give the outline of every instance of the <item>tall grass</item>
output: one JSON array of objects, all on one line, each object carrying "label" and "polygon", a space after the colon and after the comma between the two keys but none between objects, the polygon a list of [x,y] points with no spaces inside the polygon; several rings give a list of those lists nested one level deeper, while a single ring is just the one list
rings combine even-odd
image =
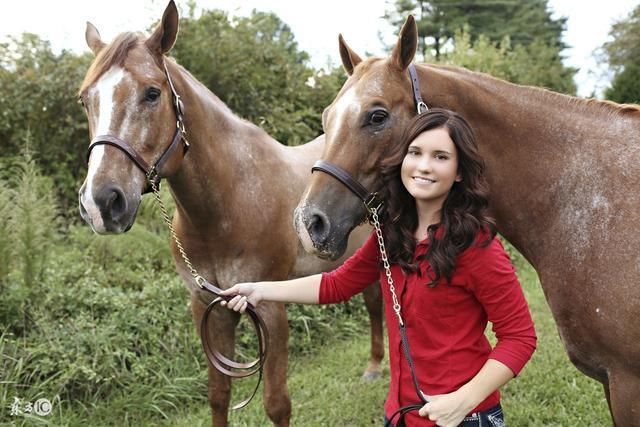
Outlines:
[{"label": "tall grass", "polygon": [[[47,195],[51,184],[39,174],[36,162],[26,158],[12,163],[11,169],[5,168],[0,175],[0,211],[9,213],[7,222],[0,222],[0,233],[6,232],[9,237],[1,242],[0,251],[7,260],[0,280],[0,422],[29,425],[38,419],[33,417],[11,417],[9,408],[16,397],[27,403],[44,397],[54,402],[54,413],[38,420],[56,425],[87,425],[100,418],[100,425],[153,425],[170,418],[182,408],[206,405],[206,361],[190,315],[188,292],[178,277],[170,255],[168,235],[151,197],[143,201],[135,226],[127,234],[116,236],[97,236],[86,226],[66,226],[57,222],[55,202]],[[314,312],[292,308],[292,340],[294,352],[311,351],[314,341],[310,337],[335,335],[331,318],[342,316],[349,321],[341,328],[347,335],[364,309],[333,307]],[[240,334],[242,344],[253,348],[253,336]],[[171,196],[163,190],[162,197],[171,205]]]}]

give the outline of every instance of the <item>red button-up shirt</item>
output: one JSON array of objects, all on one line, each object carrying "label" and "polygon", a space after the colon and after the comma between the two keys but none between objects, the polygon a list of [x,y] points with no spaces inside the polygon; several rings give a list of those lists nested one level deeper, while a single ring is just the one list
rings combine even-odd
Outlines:
[{"label": "red button-up shirt", "polygon": [[[495,238],[487,247],[473,245],[460,254],[450,284],[444,278],[433,288],[426,285],[430,282],[430,267],[426,261],[420,267],[422,273],[405,274],[398,265],[391,265],[392,276],[408,338],[412,357],[421,390],[428,395],[444,394],[455,391],[474,377],[489,358],[502,362],[517,375],[531,357],[536,345],[535,329],[523,293],[510,260],[499,239]],[[384,409],[388,418],[401,406],[419,402],[413,385],[409,368],[402,348],[397,317],[393,311],[391,294],[384,270],[380,266],[380,256],[374,232],[364,245],[339,268],[322,276],[319,297],[320,304],[343,302],[360,292],[376,279],[380,280],[385,309],[389,344],[390,386]],[[421,417],[414,410],[404,418],[407,425],[435,426],[433,422]],[[471,412],[485,410],[499,403],[500,395],[497,389]],[[489,320],[498,343],[493,349],[484,334]],[[427,240],[417,243],[415,258],[427,251]]]}]

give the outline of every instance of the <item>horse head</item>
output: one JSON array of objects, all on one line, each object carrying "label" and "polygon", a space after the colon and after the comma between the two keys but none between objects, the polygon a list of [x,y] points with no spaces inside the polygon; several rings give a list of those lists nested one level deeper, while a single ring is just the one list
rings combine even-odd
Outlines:
[{"label": "horse head", "polygon": [[87,115],[92,142],[89,148],[87,176],[79,191],[79,205],[82,218],[99,234],[127,232],[133,224],[143,193],[149,190],[148,176],[170,176],[176,173],[182,162],[183,150],[175,150],[176,141],[186,144],[180,131],[182,103],[176,95],[166,68],[164,56],[171,48],[176,40],[178,29],[178,11],[172,0],[165,9],[161,22],[148,39],[137,33],[122,33],[109,44],[103,42],[97,30],[91,23],[87,23],[85,38],[95,57],[80,89],[79,96]]},{"label": "horse head", "polygon": [[[406,122],[416,114],[411,80],[407,70],[415,55],[417,44],[417,27],[411,15],[402,27],[397,43],[388,59],[372,58],[363,61],[339,36],[340,53],[343,65],[349,77],[332,103],[324,110],[322,118],[326,144],[322,159],[343,169],[370,191],[379,189],[378,165],[389,145],[400,139]],[[367,211],[363,203],[342,184],[329,175],[315,172],[312,177],[294,214],[296,230],[306,250],[323,258],[336,259],[344,253],[350,232],[367,217]]]}]

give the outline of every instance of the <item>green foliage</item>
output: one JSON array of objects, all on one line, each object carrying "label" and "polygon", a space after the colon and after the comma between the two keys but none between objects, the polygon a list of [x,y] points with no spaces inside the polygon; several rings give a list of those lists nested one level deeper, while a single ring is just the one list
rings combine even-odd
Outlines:
[{"label": "green foliage", "polygon": [[40,301],[42,287],[46,280],[45,272],[50,265],[49,256],[57,242],[59,224],[57,202],[54,196],[51,179],[42,176],[37,165],[27,151],[23,158],[7,164],[0,178],[0,209],[2,216],[0,223],[0,260],[3,264],[0,268],[0,294],[4,295],[0,302],[0,320],[7,329],[16,333],[23,334],[30,327],[31,319],[29,312],[32,303]]},{"label": "green foliage", "polygon": [[538,40],[547,46],[554,47],[557,54],[566,47],[560,39],[566,26],[567,18],[561,17],[556,19],[552,18],[548,6],[548,0],[512,1],[486,0],[395,0],[385,14],[385,18],[395,27],[399,27],[409,14],[414,14],[418,26],[419,38],[419,51],[425,59],[430,56],[429,51],[438,60],[449,42],[453,41],[454,34],[466,25],[473,41],[482,34],[494,43],[502,41],[508,35],[514,45],[528,45]]},{"label": "green foliage", "polygon": [[[10,214],[0,231],[9,230],[9,242],[1,241],[0,251],[8,248],[9,264],[2,264],[6,272],[0,281],[0,373],[0,402],[11,403],[15,397],[32,402],[41,397],[52,401],[55,409],[49,420],[55,424],[84,424],[89,420],[99,419],[110,425],[122,425],[123,421],[137,425],[151,419],[154,424],[187,406],[206,405],[206,361],[190,315],[188,293],[178,277],[170,255],[168,234],[152,198],[146,197],[139,211],[138,222],[127,234],[115,236],[95,236],[87,226],[71,226],[59,235],[50,232],[64,228],[56,219],[50,179],[41,176],[33,160],[28,158],[14,161],[2,171],[0,182],[0,211]],[[349,305],[330,307],[290,306],[292,355],[311,350],[314,344],[335,336],[349,336],[362,322],[364,310],[361,301]],[[239,350],[255,348],[255,337],[250,333],[239,332]],[[20,418],[10,418],[10,411],[0,411],[0,423],[27,420]],[[36,211],[42,216],[42,222],[32,220]],[[163,191],[162,197],[170,203],[170,195]],[[337,326],[335,319],[341,317],[346,320]],[[25,266],[34,270],[27,275]],[[13,223],[18,216],[23,223]],[[24,251],[29,254],[25,263]],[[15,243],[22,238],[26,243]]]},{"label": "green foliage", "polygon": [[628,64],[637,63],[640,56],[640,4],[625,18],[613,24],[609,32],[610,40],[603,45],[603,49],[609,64],[616,70],[620,70]]},{"label": "green foliage", "polygon": [[[200,17],[189,16],[182,18],[180,36],[172,52],[176,59],[219,97],[237,114],[259,125],[275,138],[288,145],[297,145],[308,141],[322,133],[320,119],[323,108],[331,102],[343,81],[325,72],[319,74],[307,65],[308,55],[299,49],[290,28],[274,14],[254,11],[250,16],[231,19],[222,11],[204,11]],[[309,85],[310,80],[321,81],[320,85]],[[338,76],[342,76],[343,72],[337,71]]]},{"label": "green foliage", "polygon": [[611,84],[611,87],[605,91],[605,96],[606,98],[619,103],[631,103],[640,104],[640,66],[635,63],[630,63],[625,66],[623,70],[616,74]]},{"label": "green foliage", "polygon": [[480,35],[475,41],[471,41],[471,36],[466,27],[462,30],[455,33],[454,40],[454,48],[442,56],[442,62],[464,67],[468,69],[485,73],[520,84],[544,87],[563,93],[575,94],[576,88],[572,78],[577,69],[565,67],[556,53],[555,49],[548,46],[538,40],[526,46],[521,44],[514,47],[508,35],[499,43],[491,42],[485,35]]},{"label": "green foliage", "polygon": [[604,58],[615,73],[610,87],[605,92],[605,97],[616,102],[625,103],[640,103],[640,69],[638,65],[640,60],[640,6],[637,6],[627,17],[613,24],[609,34],[611,40],[603,45]]},{"label": "green foliage", "polygon": [[25,33],[18,37],[11,37],[8,43],[0,44],[0,133],[4,156],[16,156],[23,148],[28,137],[33,154],[39,162],[44,174],[53,178],[56,191],[61,197],[64,212],[76,207],[76,194],[84,169],[87,126],[83,112],[76,102],[76,92],[91,59],[86,55],[78,56],[65,50],[56,55],[51,49],[50,43],[33,34]]},{"label": "green foliage", "polygon": [[573,77],[577,69],[563,66],[560,52],[566,47],[561,39],[566,25],[566,18],[552,19],[547,0],[536,0],[527,2],[486,0],[430,0],[396,0],[386,14],[386,19],[395,26],[399,27],[410,12],[415,15],[419,36],[418,58],[425,61],[442,62],[461,66],[521,84],[545,87],[566,94],[576,94],[576,88]]}]

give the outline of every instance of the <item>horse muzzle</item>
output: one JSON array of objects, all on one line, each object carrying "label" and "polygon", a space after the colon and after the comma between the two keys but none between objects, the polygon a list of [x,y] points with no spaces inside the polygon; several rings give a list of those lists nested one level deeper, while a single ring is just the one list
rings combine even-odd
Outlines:
[{"label": "horse muzzle", "polygon": [[347,247],[348,237],[351,230],[347,227],[341,226],[336,223],[331,221],[329,216],[322,210],[313,206],[306,205],[297,207],[294,212],[294,221],[296,232],[305,250],[309,253],[323,259],[336,260],[345,253]]},{"label": "horse muzzle", "polygon": [[87,186],[83,185],[79,192],[79,207],[81,216],[91,227],[98,234],[118,234],[128,231],[132,226],[136,218],[137,210],[141,200],[140,196],[127,197],[126,192],[120,187],[116,185],[106,185],[102,187],[93,189],[90,193],[87,190]]}]

